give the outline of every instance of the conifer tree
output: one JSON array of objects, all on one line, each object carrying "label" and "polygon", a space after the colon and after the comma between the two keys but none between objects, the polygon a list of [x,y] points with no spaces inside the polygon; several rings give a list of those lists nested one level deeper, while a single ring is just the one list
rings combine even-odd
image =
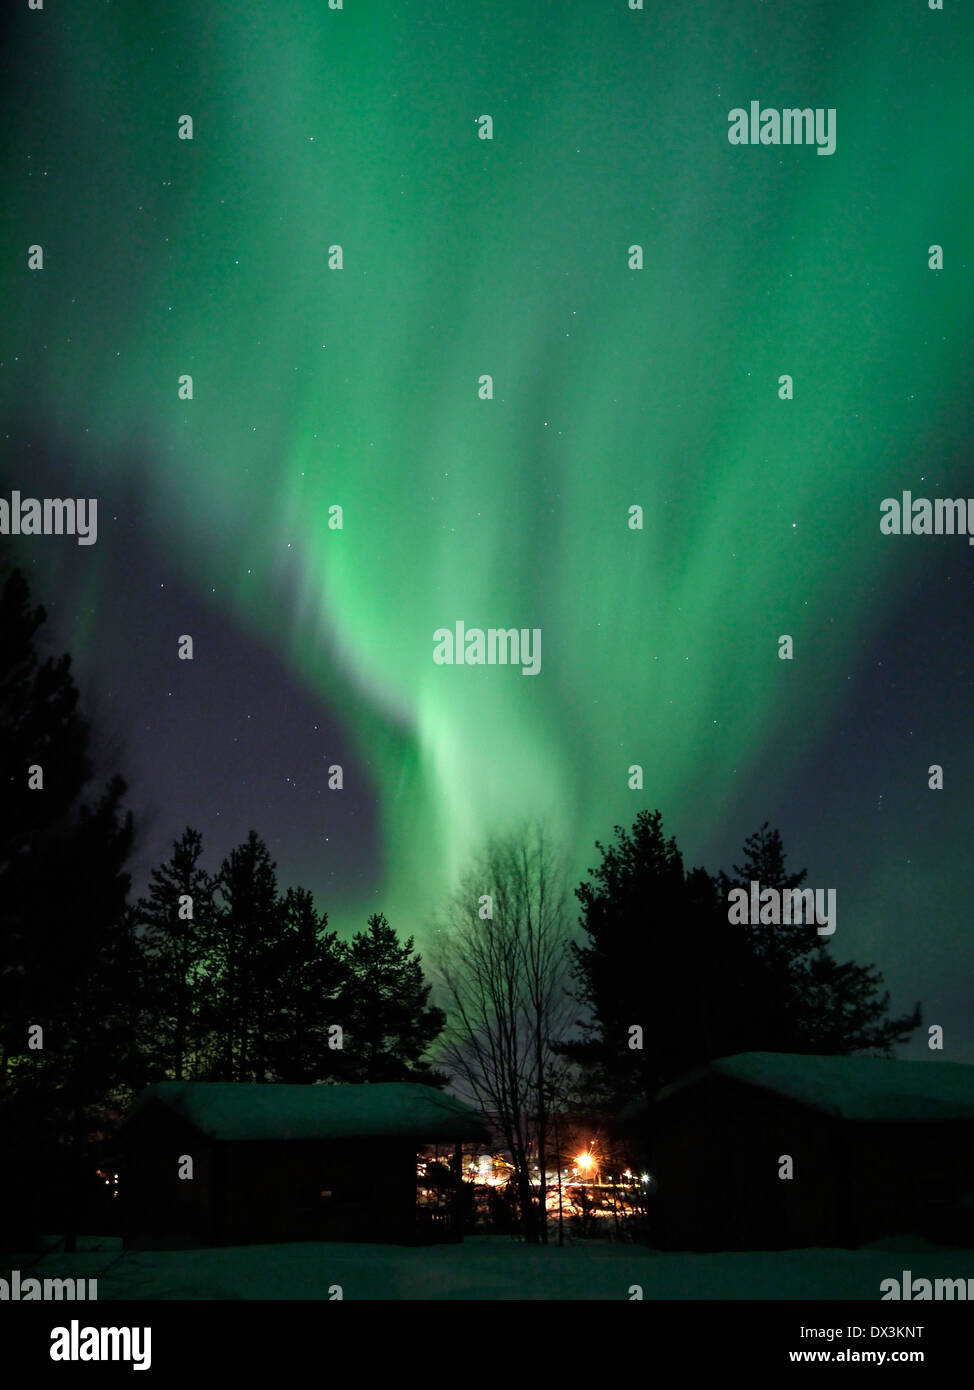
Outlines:
[{"label": "conifer tree", "polygon": [[[617,825],[614,844],[598,845],[603,859],[576,891],[582,906],[583,943],[573,946],[576,996],[589,1012],[581,1041],[564,1042],[559,1050],[587,1070],[593,1091],[615,1109],[637,1098],[649,1101],[659,1088],[710,1059],[743,1051],[887,1055],[920,1024],[920,1008],[892,1019],[878,968],[837,961],[815,922],[805,925],[738,924],[728,921],[728,894],[733,887],[799,888],[806,871],[789,872],[780,834],[766,824],[745,841],[743,865],[734,867],[734,878],[697,869],[686,873],[675,840],[664,838],[661,813],[642,811],[629,831]],[[631,1048],[631,1025],[642,1029],[642,1048]]]},{"label": "conifer tree", "polygon": [[345,1041],[350,1079],[365,1081],[413,1080],[442,1085],[446,1081],[420,1059],[445,1026],[444,1011],[428,1003],[431,987],[424,978],[420,956],[414,953],[414,939],[410,936],[403,944],[382,913],[370,916],[366,930],[355,935],[347,948],[349,975],[343,999],[348,1035]]}]

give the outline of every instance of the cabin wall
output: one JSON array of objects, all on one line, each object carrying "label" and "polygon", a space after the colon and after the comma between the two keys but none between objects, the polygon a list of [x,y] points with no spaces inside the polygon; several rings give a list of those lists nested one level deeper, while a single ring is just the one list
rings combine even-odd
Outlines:
[{"label": "cabin wall", "polygon": [[[125,1136],[125,1156],[122,1192],[125,1227],[123,1242],[125,1248],[140,1249],[189,1248],[210,1244],[210,1214],[213,1180],[213,1154],[211,1144],[200,1132],[164,1107],[153,1105],[134,1119]],[[185,1154],[193,1158],[193,1179],[179,1179],[180,1160]]]},{"label": "cabin wall", "polygon": [[[657,1106],[653,1141],[658,1192],[655,1202],[655,1230],[651,1239],[662,1248],[696,1250],[768,1250],[843,1243],[842,1212],[835,1193],[836,1156],[834,1131],[826,1118],[722,1078],[714,1078],[672,1096]],[[778,1178],[781,1156],[791,1155],[794,1176],[791,1180]]]},{"label": "cabin wall", "polygon": [[974,1248],[974,1124],[917,1123],[850,1125],[850,1152],[859,1241],[865,1243],[898,1234],[916,1234],[938,1244]]},{"label": "cabin wall", "polygon": [[[314,1240],[410,1243],[416,1238],[416,1144],[412,1141],[372,1141],[213,1143],[165,1110],[140,1116],[129,1132],[123,1191],[126,1249],[154,1249]],[[178,1171],[181,1155],[193,1157],[194,1179],[179,1180]]]},{"label": "cabin wall", "polygon": [[412,1141],[358,1141],[237,1143],[219,1145],[223,1177],[218,1187],[222,1195],[215,1214],[214,1244],[237,1244],[313,1240],[409,1243],[414,1237],[416,1200],[416,1144]]},{"label": "cabin wall", "polygon": [[[659,1185],[654,1242],[667,1249],[748,1250],[865,1245],[892,1235],[914,1234],[941,1245],[974,1246],[974,1125],[959,1123],[855,1123],[828,1116],[726,1078],[713,1078],[673,1095],[657,1106],[654,1147]],[[795,1177],[778,1179],[778,1159],[790,1153]]]}]

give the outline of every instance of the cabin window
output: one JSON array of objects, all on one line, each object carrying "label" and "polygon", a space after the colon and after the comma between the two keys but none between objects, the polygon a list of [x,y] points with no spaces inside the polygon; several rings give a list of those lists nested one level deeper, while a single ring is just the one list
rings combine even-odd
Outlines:
[{"label": "cabin window", "polygon": [[323,1205],[327,1205],[371,1201],[374,1196],[374,1188],[363,1185],[338,1185],[326,1187],[316,1187],[312,1189],[306,1189],[299,1194],[303,1206],[310,1209],[319,1209]]}]

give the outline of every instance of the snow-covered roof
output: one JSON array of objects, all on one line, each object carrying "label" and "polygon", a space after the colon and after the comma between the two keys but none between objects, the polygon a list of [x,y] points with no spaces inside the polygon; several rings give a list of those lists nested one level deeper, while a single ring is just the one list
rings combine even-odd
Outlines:
[{"label": "snow-covered roof", "polygon": [[488,1137],[484,1122],[476,1112],[452,1096],[419,1083],[303,1084],[168,1081],[152,1084],[141,1093],[127,1119],[127,1123],[154,1101],[161,1102],[212,1139],[237,1141],[338,1139],[355,1137],[410,1138],[420,1141],[480,1139]]},{"label": "snow-covered roof", "polygon": [[659,1100],[715,1075],[777,1094],[823,1113],[856,1121],[891,1122],[974,1121],[974,1066],[944,1061],[919,1062],[858,1056],[828,1056],[750,1052],[720,1059],[660,1093]]}]

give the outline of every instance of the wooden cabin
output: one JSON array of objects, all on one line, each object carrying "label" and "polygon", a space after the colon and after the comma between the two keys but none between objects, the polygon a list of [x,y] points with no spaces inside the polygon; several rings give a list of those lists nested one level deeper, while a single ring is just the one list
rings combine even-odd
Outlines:
[{"label": "wooden cabin", "polygon": [[450,1095],[421,1084],[401,1083],[296,1085],[210,1082],[161,1082],[143,1091],[121,1130],[126,1248],[178,1248],[312,1240],[404,1243],[463,1238],[455,1204],[445,1200],[435,1216],[417,1206],[417,1153],[421,1145],[453,1146],[457,1156],[454,1169],[459,1184],[459,1144],[488,1138],[481,1116]]},{"label": "wooden cabin", "polygon": [[651,1140],[658,1195],[655,1203],[653,1243],[665,1248],[703,1251],[783,1249],[822,1246],[855,1247],[895,1235],[917,1235],[939,1244],[974,1247],[974,1067],[953,1062],[888,1060],[869,1057],[748,1053],[722,1059],[661,1091],[654,1107]]}]

